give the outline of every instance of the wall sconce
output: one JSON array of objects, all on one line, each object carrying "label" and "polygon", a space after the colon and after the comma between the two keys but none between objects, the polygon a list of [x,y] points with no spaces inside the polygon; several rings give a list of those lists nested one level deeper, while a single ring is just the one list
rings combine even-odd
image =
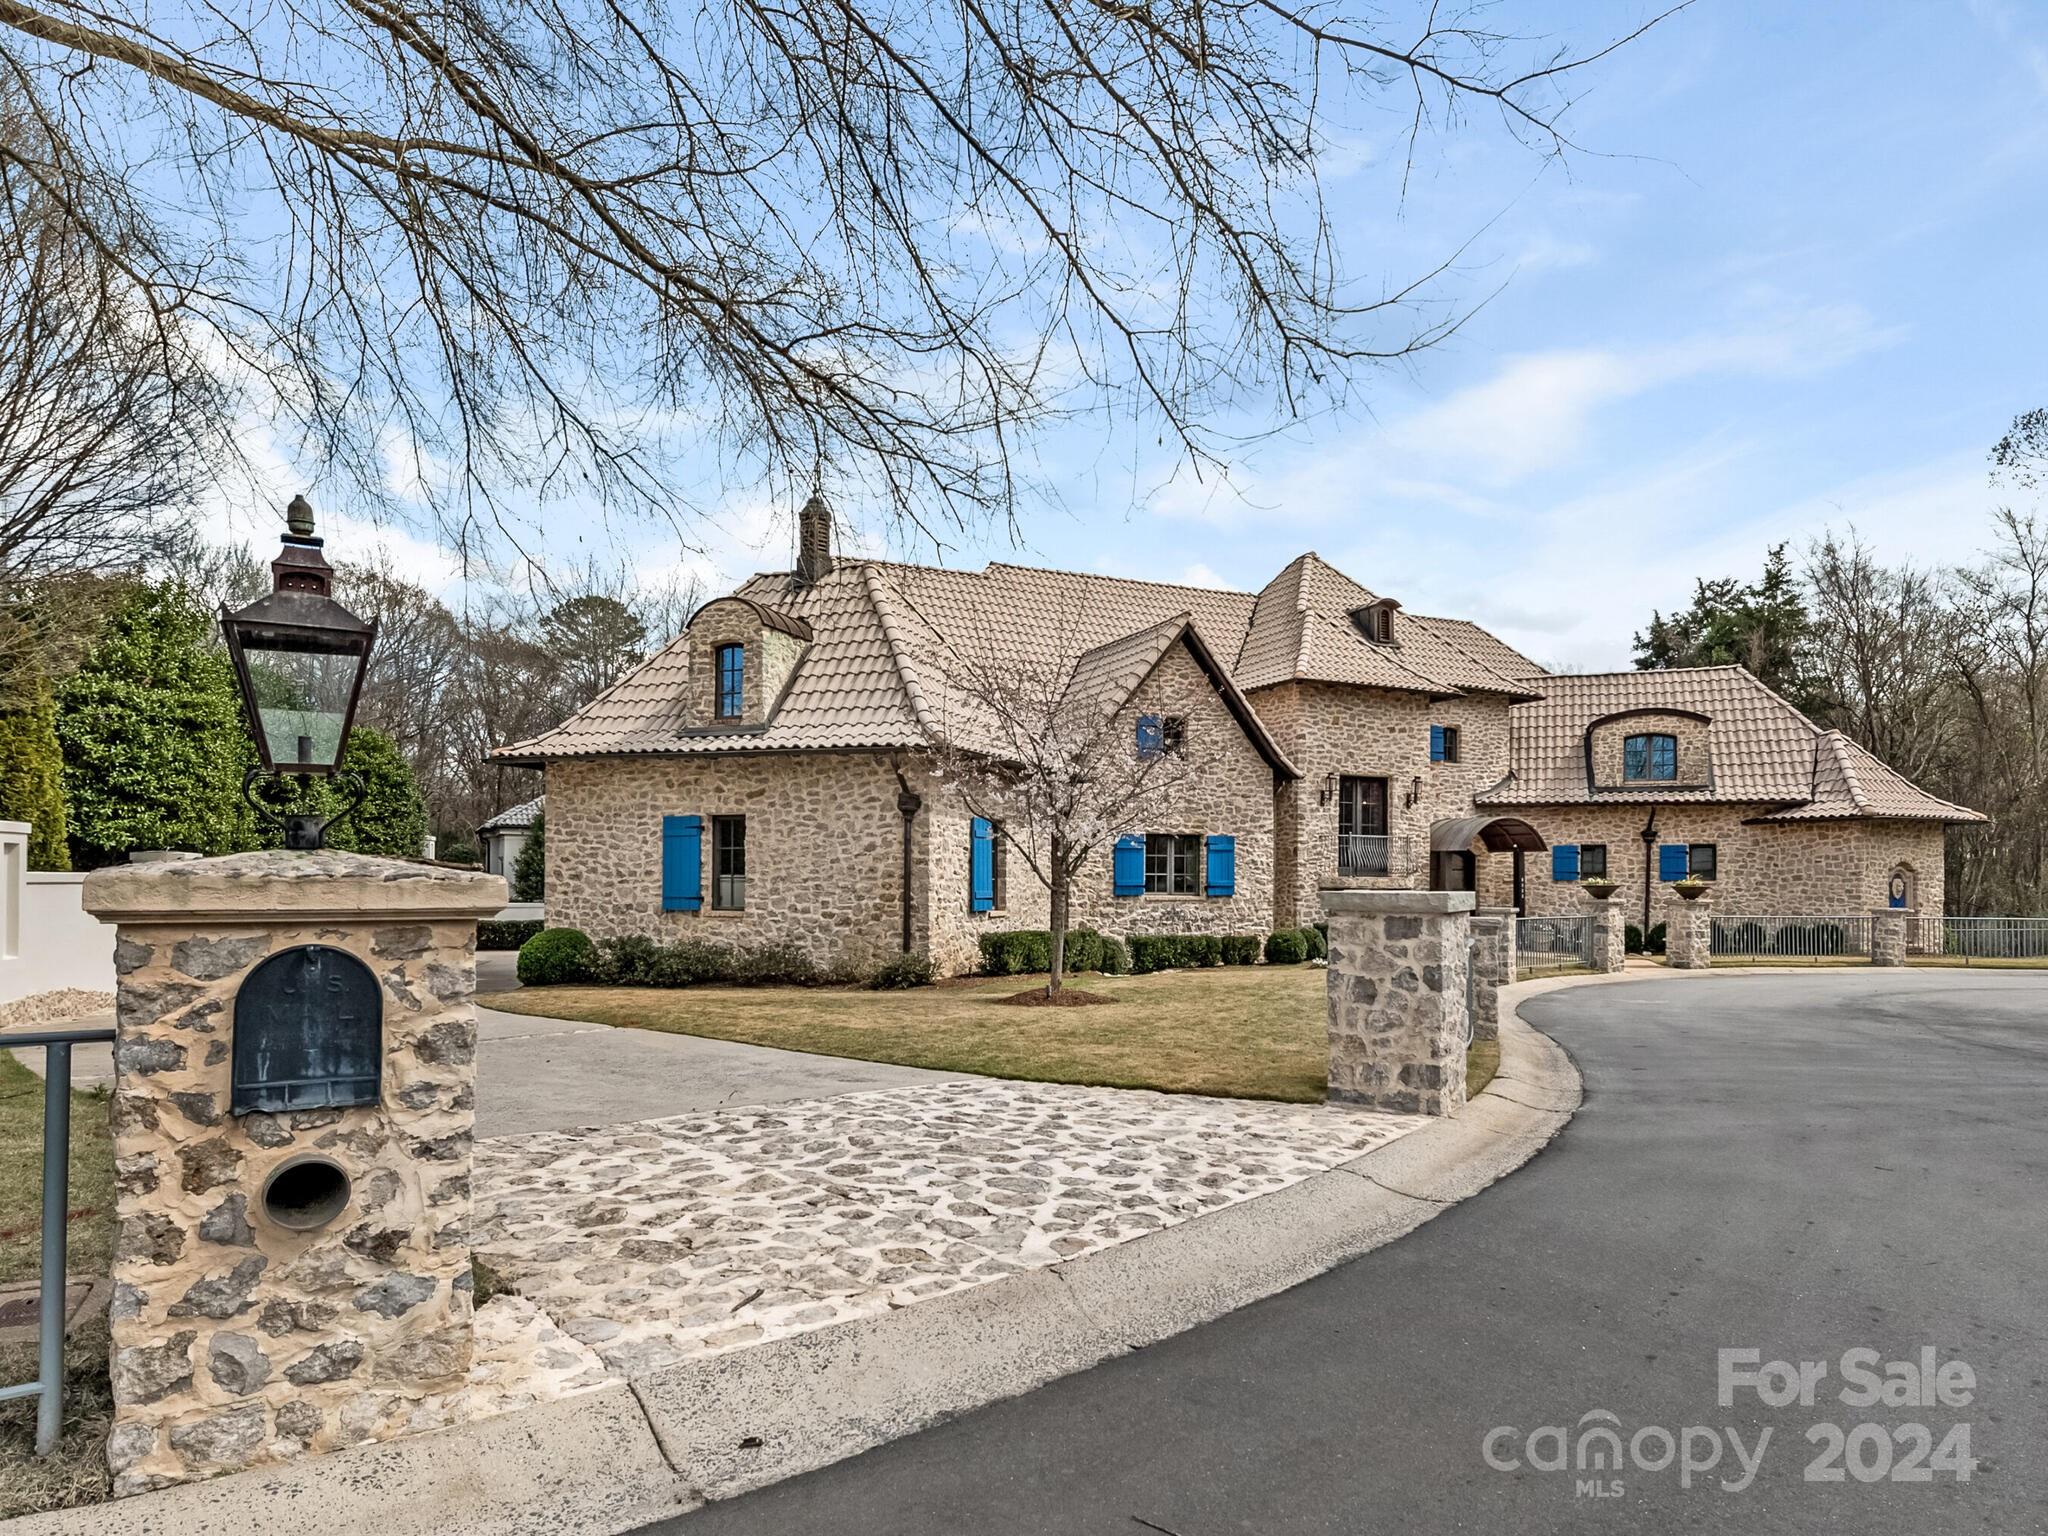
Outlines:
[{"label": "wall sconce", "polygon": [[1405,806],[1412,809],[1417,805],[1422,797],[1423,783],[1421,777],[1417,776],[1411,779],[1411,785],[1404,802]]},{"label": "wall sconce", "polygon": [[1333,772],[1325,775],[1319,794],[1319,805],[1328,805],[1335,791],[1336,777]]}]

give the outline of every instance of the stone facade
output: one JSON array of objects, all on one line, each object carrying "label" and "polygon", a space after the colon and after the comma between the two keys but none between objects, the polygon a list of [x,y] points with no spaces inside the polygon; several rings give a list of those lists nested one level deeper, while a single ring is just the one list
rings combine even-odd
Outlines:
[{"label": "stone facade", "polygon": [[[736,753],[605,758],[550,763],[548,770],[548,917],[551,925],[579,928],[594,938],[630,935],[748,945],[793,943],[827,969],[866,972],[901,952],[902,855],[898,768],[929,806],[935,786],[914,753]],[[664,815],[704,816],[702,909],[666,912],[662,906],[662,829]],[[711,817],[745,816],[747,885],[743,909],[714,910]],[[932,898],[913,873],[914,931],[920,931]]]},{"label": "stone facade", "polygon": [[1499,989],[1516,981],[1517,959],[1516,915],[1512,908],[1481,908],[1471,920],[1472,950],[1473,1040],[1493,1040],[1499,1036]]},{"label": "stone facade", "polygon": [[[1753,822],[1771,807],[1757,805],[1667,804],[1656,807],[1656,843],[1713,843],[1717,848],[1716,909],[1727,915],[1847,915],[1886,904],[1889,880],[1894,870],[1907,870],[1912,888],[1908,904],[1929,912],[1943,910],[1944,829],[1940,823],[1867,819]],[[1630,923],[1643,923],[1645,854],[1641,834],[1650,809],[1641,804],[1522,807],[1514,812],[1537,829],[1549,845],[1598,843],[1606,847],[1608,876],[1620,886],[1617,897]],[[1524,896],[1530,916],[1573,915],[1584,911],[1585,898],[1575,884],[1552,882],[1547,854],[1525,856]],[[1481,899],[1512,900],[1512,857],[1502,854],[1481,857]],[[1649,854],[1652,924],[1669,886],[1657,878],[1655,847]]]},{"label": "stone facade", "polygon": [[[112,1306],[114,1426],[107,1451],[118,1495],[402,1433],[425,1400],[461,1390],[471,1368],[470,1183],[475,1034],[472,1002],[475,922],[504,904],[503,879],[329,852],[260,854],[101,869],[86,881],[86,908],[117,926],[118,1001],[114,1111],[118,1230]],[[368,967],[381,993],[381,1099],[372,1106],[233,1115],[230,1102],[237,993],[256,965],[296,945],[341,949]],[[283,1226],[264,1202],[270,1176],[308,1157],[338,1166],[348,1181],[338,1214],[310,1231]]]},{"label": "stone facade", "polygon": [[[552,763],[548,769],[549,921],[602,938],[629,934],[738,944],[795,943],[827,970],[865,974],[902,951],[902,821],[897,799],[905,783],[920,798],[912,842],[912,948],[947,973],[972,969],[981,932],[1047,926],[1049,895],[1020,853],[1006,848],[1005,905],[984,914],[970,910],[970,813],[919,753],[732,753],[600,758]],[[1114,897],[1109,846],[1094,854],[1076,879],[1070,922],[1116,934],[1199,932],[1265,934],[1273,907],[1273,772],[1184,643],[1177,643],[1133,694],[1111,730],[1133,739],[1139,714],[1180,715],[1191,769],[1158,825],[1133,830],[1232,835],[1236,840],[1235,895]],[[696,912],[662,910],[662,818],[689,813],[705,817],[703,904]],[[746,816],[747,885],[744,909],[727,912],[713,907],[711,817]]]},{"label": "stone facade", "polygon": [[1667,787],[1705,787],[1713,782],[1708,721],[1695,713],[1665,710],[1632,710],[1595,722],[1588,731],[1588,752],[1591,768],[1591,784],[1599,791],[1619,790],[1629,783],[1625,773],[1625,745],[1628,738],[1649,733],[1672,736],[1675,748],[1675,773]]},{"label": "stone facade", "polygon": [[[728,597],[709,602],[692,617],[689,627],[687,684],[681,712],[685,728],[701,730],[757,728],[765,723],[803,655],[806,642],[764,622],[759,609],[750,601]],[[719,648],[727,644],[743,645],[743,712],[737,720],[717,716],[719,680],[717,674]]]},{"label": "stone facade", "polygon": [[1713,893],[1709,892],[1692,901],[1676,895],[1668,896],[1660,919],[1667,927],[1667,958],[1669,966],[1679,969],[1703,969],[1711,966],[1711,929]]},{"label": "stone facade", "polygon": [[1588,895],[1585,899],[1593,914],[1592,946],[1595,970],[1611,973],[1623,970],[1626,960],[1626,915],[1624,907],[1617,895],[1598,900]]},{"label": "stone facade", "polygon": [[1329,924],[1328,1015],[1330,1100],[1400,1113],[1452,1114],[1466,1101],[1468,923],[1473,901],[1471,893],[1332,889],[1322,893]]},{"label": "stone facade", "polygon": [[[1359,888],[1427,888],[1431,882],[1430,834],[1437,821],[1473,814],[1473,795],[1499,782],[1507,771],[1509,702],[1487,694],[1433,701],[1419,695],[1314,682],[1295,682],[1262,689],[1251,695],[1254,706],[1302,776],[1277,792],[1276,835],[1280,848],[1273,926],[1300,926],[1320,916],[1319,891],[1328,886]],[[1338,873],[1338,781],[1345,775],[1388,779],[1389,872],[1383,876],[1343,876]],[[1459,761],[1431,762],[1429,754],[1431,725],[1454,726],[1459,732]]]}]

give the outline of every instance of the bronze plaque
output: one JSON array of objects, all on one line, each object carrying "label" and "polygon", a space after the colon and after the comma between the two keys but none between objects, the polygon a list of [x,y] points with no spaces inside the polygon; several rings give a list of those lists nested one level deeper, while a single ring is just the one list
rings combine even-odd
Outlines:
[{"label": "bronze plaque", "polygon": [[381,1092],[381,993],[375,976],[361,960],[342,950],[318,944],[292,947],[266,959],[244,980],[235,1000],[231,1108],[233,1114],[376,1104]]}]

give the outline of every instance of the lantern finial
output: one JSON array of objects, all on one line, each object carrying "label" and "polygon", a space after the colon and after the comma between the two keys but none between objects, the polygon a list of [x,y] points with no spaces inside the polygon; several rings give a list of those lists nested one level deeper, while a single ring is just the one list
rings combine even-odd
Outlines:
[{"label": "lantern finial", "polygon": [[301,493],[293,497],[286,510],[287,526],[291,535],[301,538],[313,537],[315,527],[313,509],[309,500]]}]

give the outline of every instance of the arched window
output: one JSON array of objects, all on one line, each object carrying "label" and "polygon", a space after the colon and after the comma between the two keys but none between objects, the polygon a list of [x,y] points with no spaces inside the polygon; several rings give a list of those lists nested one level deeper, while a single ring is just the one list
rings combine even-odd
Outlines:
[{"label": "arched window", "polygon": [[1676,780],[1677,746],[1675,737],[1669,734],[1655,733],[1630,736],[1624,742],[1623,777],[1628,780]]}]

